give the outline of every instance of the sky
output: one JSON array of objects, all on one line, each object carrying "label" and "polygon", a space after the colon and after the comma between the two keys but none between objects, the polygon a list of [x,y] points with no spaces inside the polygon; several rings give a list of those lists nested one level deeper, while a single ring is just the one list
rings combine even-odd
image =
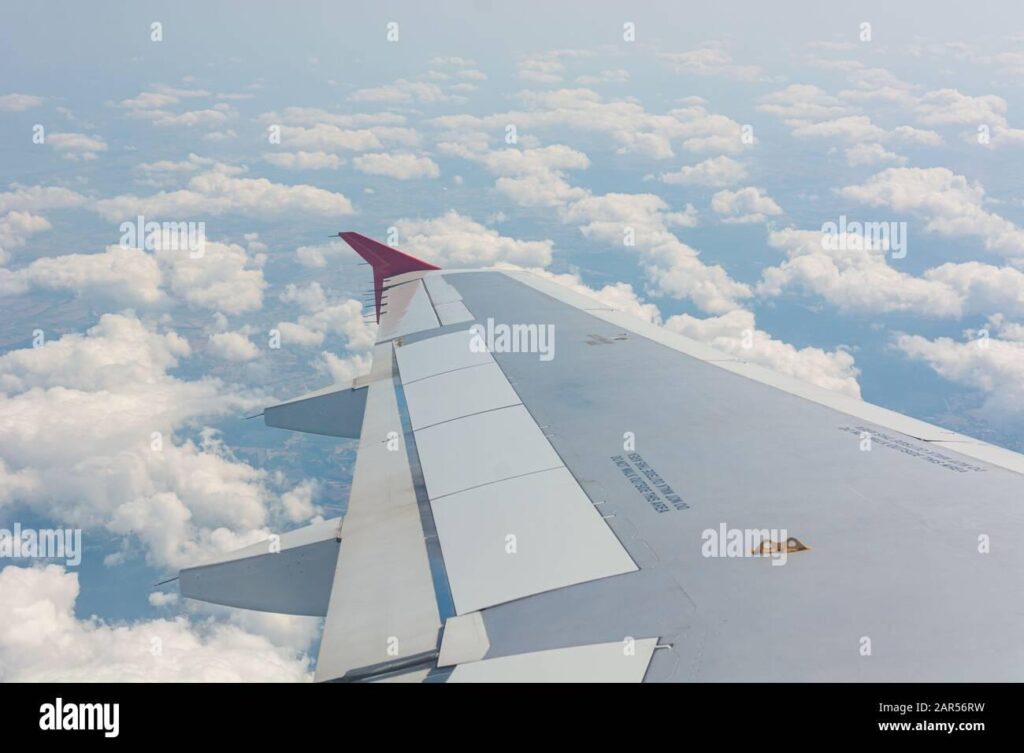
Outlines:
[{"label": "sky", "polygon": [[[252,417],[267,405],[365,373],[376,328],[362,304],[369,270],[333,233],[355,229],[447,268],[505,265],[532,269],[665,327],[779,371],[1019,451],[1024,451],[1024,101],[1024,11],[1007,4],[752,2],[680,3],[248,3],[215,1],[173,3],[4,2],[0,17],[0,527],[81,529],[82,563],[23,557],[0,563],[0,680],[311,680],[321,621],[184,602],[161,580],[240,546],[344,512],[355,454],[354,442],[268,429]],[[127,236],[140,219],[201,227],[202,251]],[[900,243],[868,241],[849,222],[882,224]],[[848,229],[824,242],[830,222]]]}]

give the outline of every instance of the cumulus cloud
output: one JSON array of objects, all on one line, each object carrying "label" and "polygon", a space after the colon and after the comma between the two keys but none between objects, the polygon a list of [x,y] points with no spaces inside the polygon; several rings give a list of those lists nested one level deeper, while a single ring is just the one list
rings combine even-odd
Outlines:
[{"label": "cumulus cloud", "polygon": [[63,158],[75,161],[88,161],[96,159],[99,153],[108,150],[108,144],[100,137],[96,135],[91,136],[78,133],[51,133],[46,138],[46,142]]},{"label": "cumulus cloud", "polygon": [[861,115],[851,115],[829,120],[798,124],[792,130],[792,134],[798,138],[831,138],[853,143],[883,138],[886,134],[885,130],[872,123],[869,117]]},{"label": "cumulus cloud", "polygon": [[428,157],[405,153],[389,153],[383,152],[359,155],[353,159],[353,166],[358,170],[365,173],[375,175],[381,175],[401,180],[406,180],[420,178],[435,178],[439,176],[440,172],[438,165]]},{"label": "cumulus cloud", "polygon": [[141,92],[137,96],[119,101],[119,106],[126,111],[128,117],[139,120],[145,120],[159,127],[218,127],[237,114],[227,102],[220,102],[207,108],[173,112],[166,107],[180,104],[183,100],[195,98],[210,98],[212,93],[201,89],[187,89],[158,85],[149,90]]},{"label": "cumulus cloud", "polygon": [[27,212],[13,211],[0,218],[0,264],[6,263],[8,256],[6,250],[23,246],[29,237],[37,233],[49,230],[53,227],[44,217]]},{"label": "cumulus cloud", "polygon": [[490,266],[502,262],[525,266],[548,266],[552,257],[552,244],[551,240],[529,241],[500,235],[497,231],[486,227],[451,209],[443,215],[432,219],[401,219],[396,224],[401,239],[400,247],[405,251],[445,268],[460,268]]},{"label": "cumulus cloud", "polygon": [[578,225],[585,238],[619,248],[625,247],[636,252],[644,265],[651,284],[659,293],[691,299],[704,310],[713,313],[722,313],[737,307],[737,301],[750,296],[751,292],[747,285],[733,281],[721,266],[703,264],[696,250],[679,240],[672,232],[671,227],[690,227],[697,222],[692,206],[681,212],[673,212],[662,198],[652,194],[612,194],[589,196],[570,205],[563,215],[562,221]]},{"label": "cumulus cloud", "polygon": [[285,152],[264,154],[264,158],[267,162],[284,169],[301,170],[338,169],[345,164],[344,158],[321,151],[315,152],[300,151],[296,152]]},{"label": "cumulus cloud", "polygon": [[625,83],[630,80],[630,76],[629,72],[623,69],[607,69],[594,74],[584,74],[579,76],[575,79],[575,83],[582,86],[591,86],[609,83]]},{"label": "cumulus cloud", "polygon": [[[1019,421],[1024,415],[1024,344],[1021,340],[987,336],[982,337],[976,332],[967,332],[968,340],[958,341],[944,336],[933,340],[920,336],[900,333],[894,337],[893,346],[911,359],[926,363],[939,375],[949,381],[976,391],[983,397],[979,412],[986,420],[996,423]],[[1009,327],[1009,334],[1014,335],[1013,329]]]},{"label": "cumulus cloud", "polygon": [[149,307],[169,303],[168,293],[188,305],[234,314],[258,310],[262,304],[262,294],[265,286],[260,257],[253,259],[241,245],[206,241],[203,255],[194,258],[190,251],[158,246],[152,253],[131,246],[113,245],[96,254],[74,254],[40,258],[17,270],[0,269],[0,292],[9,295],[25,294],[33,290],[69,290],[86,299],[118,306]]},{"label": "cumulus cloud", "polygon": [[400,79],[391,84],[378,87],[363,88],[355,91],[349,96],[349,100],[354,102],[375,103],[420,103],[431,104],[448,102],[452,98],[439,86],[429,82]]},{"label": "cumulus cloud", "polygon": [[264,178],[245,178],[233,177],[220,170],[214,170],[191,178],[186,189],[169,192],[161,192],[148,196],[122,195],[95,202],[94,208],[104,218],[120,221],[139,216],[185,218],[237,213],[256,217],[302,215],[316,215],[333,217],[352,214],[354,210],[350,201],[344,195],[308,185],[283,185]]},{"label": "cumulus cloud", "polygon": [[[879,313],[906,310],[941,316],[959,315],[961,305],[954,292],[945,286],[913,277],[888,266],[885,250],[879,249],[847,248],[823,249],[821,231],[787,229],[769,233],[769,245],[786,251],[788,260],[778,267],[771,267],[763,271],[758,294],[773,296],[790,287],[818,294],[842,310]],[[849,243],[835,245],[854,247],[859,244]]]},{"label": "cumulus cloud", "polygon": [[746,223],[763,222],[767,217],[782,214],[782,210],[775,201],[768,196],[764,189],[755,187],[746,187],[736,191],[722,190],[713,195],[711,205],[713,210],[727,223]]},{"label": "cumulus cloud", "polygon": [[821,231],[786,229],[769,233],[768,244],[786,252],[787,262],[764,270],[757,291],[760,295],[776,296],[788,289],[819,295],[843,312],[874,313],[908,312],[931,317],[956,318],[968,313],[989,313],[1000,310],[1014,314],[1024,314],[1024,272],[1008,267],[998,267],[977,262],[949,263],[927,270],[920,278],[898,270],[888,263],[886,250],[862,243],[860,237],[852,237],[829,248],[823,247]]},{"label": "cumulus cloud", "polygon": [[675,73],[705,76],[716,76],[739,81],[761,81],[767,78],[765,73],[760,67],[753,65],[742,65],[735,63],[732,57],[722,45],[717,43],[711,43],[703,47],[685,52],[659,54],[659,58]]},{"label": "cumulus cloud", "polygon": [[855,366],[853,356],[843,348],[827,351],[813,347],[799,348],[774,338],[769,334],[756,328],[755,315],[741,308],[719,316],[702,319],[683,314],[670,317],[664,325],[667,329],[680,333],[744,360],[760,364],[776,371],[831,390],[859,398],[860,390],[857,378],[859,371]]},{"label": "cumulus cloud", "polygon": [[587,190],[569,185],[565,173],[570,170],[586,169],[590,164],[589,158],[582,152],[561,144],[526,149],[510,148],[495,150],[468,147],[460,143],[443,142],[439,145],[442,152],[474,161],[482,165],[491,173],[499,176],[495,184],[497,190],[521,206],[538,206],[561,207],[571,201],[587,195]]},{"label": "cumulus cloud", "polygon": [[731,118],[708,111],[700,102],[690,101],[663,114],[649,113],[636,100],[622,99],[606,100],[590,89],[578,88],[547,91],[524,91],[518,94],[526,108],[484,116],[464,114],[440,116],[429,122],[442,133],[442,141],[473,140],[486,146],[492,134],[503,133],[508,124],[515,124],[518,129],[536,131],[568,128],[577,132],[602,134],[615,143],[619,154],[636,154],[655,159],[667,159],[675,156],[674,146],[695,153],[737,154],[749,146],[744,140],[742,126]]},{"label": "cumulus cloud", "polygon": [[746,168],[740,163],[727,156],[723,155],[718,157],[708,159],[695,165],[687,165],[674,172],[661,174],[660,180],[666,184],[707,186],[719,188],[735,184],[748,178]]},{"label": "cumulus cloud", "polygon": [[326,267],[331,260],[344,257],[348,254],[353,253],[350,247],[339,239],[323,244],[303,246],[296,249],[296,256],[299,263],[306,267],[320,269]]},{"label": "cumulus cloud", "polygon": [[305,311],[312,312],[322,309],[327,305],[327,296],[320,284],[314,281],[305,286],[300,286],[293,283],[288,284],[283,292],[278,296],[280,301],[289,304],[297,304]]},{"label": "cumulus cloud", "polygon": [[317,365],[319,370],[329,375],[332,384],[348,386],[358,377],[368,373],[372,365],[372,356],[368,353],[354,353],[342,357],[328,351],[323,351]]},{"label": "cumulus cloud", "polygon": [[294,150],[316,153],[331,153],[345,151],[359,152],[382,149],[389,146],[410,147],[416,146],[421,140],[419,134],[415,130],[402,127],[382,126],[354,129],[341,127],[332,123],[317,123],[309,126],[280,126],[281,136],[281,145]]},{"label": "cumulus cloud", "polygon": [[0,193],[0,214],[12,211],[35,211],[51,209],[60,209],[80,206],[86,202],[86,197],[74,191],[63,187],[49,186],[22,186],[14,183],[9,191]]},{"label": "cumulus cloud", "polygon": [[859,112],[854,103],[881,100],[903,105],[917,101],[911,88],[883,69],[870,69],[850,60],[851,65],[842,67],[858,88],[841,92],[838,98],[813,85],[795,84],[759,98],[757,109],[780,118],[791,130],[792,135],[797,138],[841,141],[853,145],[862,145],[871,142],[891,142],[923,146],[935,146],[942,143],[941,136],[937,132],[902,125],[890,130],[877,125],[869,116]]},{"label": "cumulus cloud", "polygon": [[221,311],[227,314],[237,314],[258,310],[262,305],[262,295],[266,284],[261,266],[262,257],[252,258],[245,248],[237,244],[206,241],[203,254],[198,257],[187,251],[160,247],[155,252],[155,256],[164,274],[166,287],[181,300],[197,307]]},{"label": "cumulus cloud", "polygon": [[156,259],[140,249],[110,246],[104,252],[95,254],[75,254],[40,258],[17,270],[0,269],[0,291],[5,295],[19,295],[34,290],[66,290],[88,299],[102,301],[123,306],[146,306],[158,304],[166,299],[161,289],[162,275]]},{"label": "cumulus cloud", "polygon": [[40,106],[44,102],[44,98],[38,96],[15,93],[5,95],[0,95],[0,111],[11,112],[20,112]]},{"label": "cumulus cloud", "polygon": [[362,302],[352,299],[347,299],[342,301],[331,301],[292,322],[287,321],[278,323],[277,328],[280,333],[283,344],[298,347],[318,347],[322,345],[327,335],[338,335],[346,337],[346,346],[353,350],[365,350],[372,346],[376,339],[377,325],[365,322]]},{"label": "cumulus cloud", "polygon": [[239,332],[223,332],[210,335],[208,350],[212,355],[225,360],[235,362],[242,362],[251,360],[259,356],[261,352],[257,346],[253,344],[246,334]]},{"label": "cumulus cloud", "polygon": [[7,682],[293,682],[312,680],[309,657],[289,647],[276,645],[263,635],[211,620],[193,622],[185,618],[143,620],[127,623],[109,623],[94,617],[80,620],[74,610],[80,591],[78,575],[55,565],[34,568],[6,567],[0,572],[0,680]]},{"label": "cumulus cloud", "polygon": [[816,86],[803,84],[792,84],[782,90],[765,95],[759,98],[758,110],[778,117],[790,125],[800,125],[806,123],[833,120],[850,114],[850,108],[840,100]]},{"label": "cumulus cloud", "polygon": [[652,324],[659,325],[714,347],[722,351],[825,388],[860,398],[860,391],[857,379],[859,372],[850,353],[841,348],[830,352],[814,347],[798,348],[777,339],[756,327],[754,314],[743,309],[736,309],[722,315],[703,319],[684,314],[671,317],[664,323],[656,305],[640,299],[628,283],[613,283],[598,289],[586,286],[576,274],[555,274],[539,269],[530,269],[532,273],[544,277]]},{"label": "cumulus cloud", "polygon": [[907,163],[907,158],[887,150],[881,143],[858,143],[845,150],[847,162],[850,166],[893,164],[903,165]]},{"label": "cumulus cloud", "polygon": [[561,82],[565,73],[567,61],[590,58],[594,55],[594,51],[578,49],[559,49],[525,56],[517,62],[517,74],[519,79],[530,83],[553,84]]},{"label": "cumulus cloud", "polygon": [[980,183],[970,181],[946,168],[891,168],[874,175],[862,184],[844,187],[840,192],[843,197],[855,200],[870,206],[883,207],[902,212],[913,212],[924,219],[926,231],[948,236],[968,236],[982,239],[987,249],[1010,257],[1024,264],[1024,231],[1010,221],[985,209],[985,192]]},{"label": "cumulus cloud", "polygon": [[172,332],[160,332],[128,313],[104,315],[86,334],[68,334],[37,347],[9,351],[0,358],[0,454],[5,461],[0,478],[0,503],[25,505],[47,519],[72,527],[101,528],[122,538],[125,548],[141,547],[150,565],[177,569],[265,538],[278,487],[285,482],[234,457],[213,429],[201,428],[196,439],[177,436],[187,427],[227,413],[236,413],[266,403],[265,396],[227,388],[216,378],[187,381],[169,373],[193,353],[187,341]]}]

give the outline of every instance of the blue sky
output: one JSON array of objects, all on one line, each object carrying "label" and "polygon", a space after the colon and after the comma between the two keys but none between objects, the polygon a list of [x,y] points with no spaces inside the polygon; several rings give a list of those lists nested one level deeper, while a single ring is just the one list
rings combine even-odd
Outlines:
[{"label": "blue sky", "polygon": [[[0,679],[309,679],[319,621],[221,610],[151,594],[154,581],[267,534],[343,513],[354,455],[353,443],[273,431],[245,418],[273,401],[356,376],[366,369],[374,333],[358,303],[370,277],[355,255],[326,236],[348,228],[382,239],[394,227],[399,247],[448,267],[514,264],[546,271],[654,322],[776,369],[1017,450],[1024,450],[1024,211],[1021,198],[1023,43],[1022,12],[989,2],[937,13],[931,3],[837,5],[717,3],[681,10],[677,4],[477,3],[355,5],[243,3],[5,3],[0,22],[0,526],[82,527],[87,553],[78,568],[20,560],[0,572],[0,623],[22,627],[0,629]],[[843,216],[864,222],[906,222],[908,247],[903,259],[881,249],[828,251],[820,243],[822,225]],[[121,245],[121,223],[141,215],[152,221],[205,223],[205,255]]]}]

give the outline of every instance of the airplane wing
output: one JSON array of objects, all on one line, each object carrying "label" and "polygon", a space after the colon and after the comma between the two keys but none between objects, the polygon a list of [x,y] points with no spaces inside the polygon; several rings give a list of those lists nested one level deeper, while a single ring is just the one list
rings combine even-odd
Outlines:
[{"label": "airplane wing", "polygon": [[380,328],[371,371],[350,387],[328,389],[266,410],[267,425],[360,439],[347,513],[344,518],[280,536],[274,552],[256,547],[180,574],[183,595],[249,608],[326,616],[316,673],[317,680],[516,681],[998,681],[1024,678],[1024,456],[768,370],[639,320],[531,273],[499,270],[443,271],[355,233],[341,235],[373,266]]}]

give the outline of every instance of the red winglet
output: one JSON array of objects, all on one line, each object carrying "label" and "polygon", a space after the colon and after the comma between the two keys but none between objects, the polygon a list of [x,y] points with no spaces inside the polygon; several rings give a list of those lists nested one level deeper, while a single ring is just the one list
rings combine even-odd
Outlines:
[{"label": "red winglet", "polygon": [[374,283],[377,321],[380,321],[383,284],[384,279],[409,272],[441,269],[436,266],[355,232],[339,232],[338,236],[344,240],[366,261],[372,266],[374,274]]}]

